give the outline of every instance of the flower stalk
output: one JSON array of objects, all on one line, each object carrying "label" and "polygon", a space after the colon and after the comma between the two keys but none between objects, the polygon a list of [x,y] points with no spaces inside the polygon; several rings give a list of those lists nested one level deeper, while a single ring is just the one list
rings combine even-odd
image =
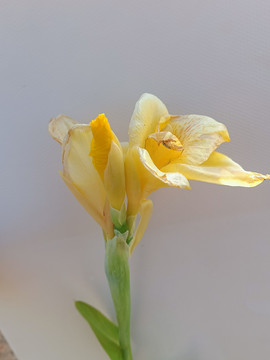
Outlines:
[{"label": "flower stalk", "polygon": [[132,357],[130,341],[130,285],[129,262],[129,247],[126,242],[128,234],[128,232],[122,234],[115,230],[116,234],[114,238],[106,242],[105,259],[105,270],[111,293],[115,309],[119,333],[119,342],[122,353],[123,360],[132,360]]}]

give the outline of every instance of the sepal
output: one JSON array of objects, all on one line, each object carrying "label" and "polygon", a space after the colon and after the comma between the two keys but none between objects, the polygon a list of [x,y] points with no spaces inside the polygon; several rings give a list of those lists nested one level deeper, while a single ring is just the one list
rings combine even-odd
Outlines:
[{"label": "sepal", "polygon": [[110,207],[110,211],[112,220],[113,223],[116,228],[121,228],[126,221],[126,213],[125,202],[123,202],[123,203],[120,210],[118,210],[112,207]]},{"label": "sepal", "polygon": [[130,253],[131,255],[133,251],[140,241],[144,233],[145,232],[151,217],[153,208],[153,204],[151,200],[150,199],[146,199],[142,201],[141,200],[140,209],[139,207],[140,220],[137,228],[133,238],[130,244]]}]

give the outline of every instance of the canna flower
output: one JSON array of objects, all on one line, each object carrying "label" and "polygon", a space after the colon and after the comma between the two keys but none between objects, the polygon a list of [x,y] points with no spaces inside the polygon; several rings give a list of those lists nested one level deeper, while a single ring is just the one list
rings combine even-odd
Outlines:
[{"label": "canna flower", "polygon": [[63,172],[59,172],[67,186],[92,217],[97,221],[102,228],[105,240],[105,270],[111,293],[116,313],[117,325],[92,306],[80,301],[75,302],[76,308],[90,325],[101,345],[111,359],[132,360],[132,355],[130,341],[130,304],[129,247],[128,243],[131,239],[126,221],[124,156],[122,147],[117,138],[111,129],[108,121],[104,114],[100,114],[95,120],[91,121],[89,125],[82,125],[67,116],[60,115],[49,122],[49,134],[62,145],[62,154]]},{"label": "canna flower", "polygon": [[[195,180],[225,185],[251,187],[258,185],[264,180],[270,178],[270,176],[244,170],[241,166],[225,155],[215,151],[220,144],[230,141],[228,131],[224,125],[207,116],[195,115],[184,115],[178,116],[170,115],[165,105],[156,96],[149,94],[143,94],[136,104],[129,127],[129,146],[126,156],[126,184],[128,200],[128,217],[132,223],[138,211],[141,215],[141,227],[145,229],[151,215],[151,207],[146,197],[154,191],[163,186],[172,186],[184,189],[190,189],[189,180]],[[143,230],[138,235],[134,237],[133,249],[140,240]]]},{"label": "canna flower", "polygon": [[[143,94],[137,103],[129,127],[129,144],[120,144],[116,136],[112,131],[105,115],[101,114],[87,125],[78,123],[70,117],[60,115],[49,122],[49,134],[62,145],[62,156],[63,170],[60,174],[65,183],[77,199],[102,228],[105,240],[105,270],[115,309],[117,325],[92,306],[80,301],[75,302],[76,307],[91,327],[110,359],[133,360],[130,341],[130,291],[129,258],[145,232],[152,213],[152,201],[146,198],[159,187],[172,186],[184,189],[190,189],[189,180],[196,180],[225,185],[253,187],[259,184],[270,176],[247,171],[228,157],[216,151],[219,145],[230,140],[226,126],[209,117],[198,115],[170,115],[165,105],[156,96],[149,94]],[[135,232],[135,221],[138,213],[140,220]],[[127,194],[127,209],[124,201]]]},{"label": "canna flower", "polygon": [[49,122],[49,132],[52,137],[62,145],[62,154],[63,172],[59,172],[66,185],[81,204],[103,229],[106,238],[112,238],[114,235],[113,228],[120,229],[125,223],[126,219],[124,198],[125,200],[125,185],[124,162],[122,148],[116,136],[112,131],[108,121],[104,114],[101,114],[88,125],[84,124],[79,124],[71,118],[64,115],[60,115]]}]

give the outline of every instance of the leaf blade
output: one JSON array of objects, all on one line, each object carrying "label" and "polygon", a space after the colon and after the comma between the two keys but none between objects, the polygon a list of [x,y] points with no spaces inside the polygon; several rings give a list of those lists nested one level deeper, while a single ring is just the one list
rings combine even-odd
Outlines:
[{"label": "leaf blade", "polygon": [[77,309],[83,317],[88,323],[92,329],[101,345],[108,355],[111,360],[122,360],[122,352],[119,344],[118,327],[98,310],[92,306],[88,304],[81,301],[76,301],[75,305]]}]

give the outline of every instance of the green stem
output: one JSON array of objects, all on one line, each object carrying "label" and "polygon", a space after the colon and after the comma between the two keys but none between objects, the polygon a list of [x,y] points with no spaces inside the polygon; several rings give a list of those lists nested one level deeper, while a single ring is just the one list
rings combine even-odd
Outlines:
[{"label": "green stem", "polygon": [[132,357],[130,341],[130,292],[129,259],[129,248],[126,242],[126,238],[125,234],[118,233],[114,238],[106,242],[105,263],[105,270],[111,293],[116,313],[119,331],[119,341],[123,356],[123,360],[132,360]]}]

